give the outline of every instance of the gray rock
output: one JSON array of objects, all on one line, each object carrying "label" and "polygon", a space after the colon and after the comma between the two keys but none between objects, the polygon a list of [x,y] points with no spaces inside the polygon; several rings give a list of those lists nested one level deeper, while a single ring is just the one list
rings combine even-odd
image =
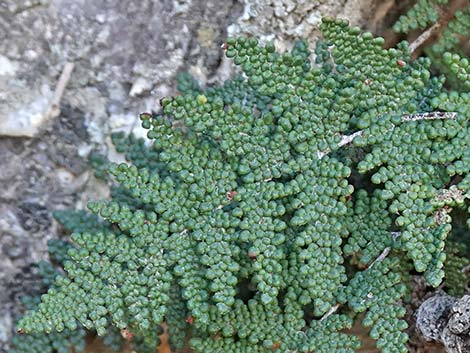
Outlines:
[{"label": "gray rock", "polygon": [[6,57],[2,55],[0,55],[0,76],[13,76],[15,73],[17,69],[17,64]]},{"label": "gray rock", "polygon": [[470,353],[470,295],[466,295],[459,299],[454,298],[444,294],[440,295],[434,296],[422,303],[417,313],[417,320],[416,325],[423,338],[429,341],[434,341],[442,343],[448,353]]},{"label": "gray rock", "polygon": [[303,37],[312,45],[319,36],[318,25],[322,16],[332,16],[346,18],[354,25],[363,26],[374,13],[373,9],[381,2],[377,0],[346,0],[342,1],[280,0],[243,0],[244,5],[244,11],[237,21],[228,28],[229,34],[234,36],[240,34],[257,36],[263,41],[274,40],[277,48],[282,51],[289,49],[293,41]]},{"label": "gray rock", "polygon": [[470,295],[465,295],[453,306],[451,316],[448,325],[451,332],[458,335],[468,335],[470,331]]},{"label": "gray rock", "polygon": [[2,118],[0,121],[0,136],[29,137],[35,136],[48,119],[48,110],[52,96],[52,92],[46,83],[36,88],[32,87],[28,87],[26,82],[13,79],[7,79],[0,75],[0,86],[5,89],[0,95],[0,115]]},{"label": "gray rock", "polygon": [[456,299],[445,294],[441,295],[437,295],[430,298],[423,302],[416,313],[416,322],[417,328],[425,339],[429,341],[439,341],[443,330],[447,324],[449,315],[451,311],[452,307],[455,303]]}]

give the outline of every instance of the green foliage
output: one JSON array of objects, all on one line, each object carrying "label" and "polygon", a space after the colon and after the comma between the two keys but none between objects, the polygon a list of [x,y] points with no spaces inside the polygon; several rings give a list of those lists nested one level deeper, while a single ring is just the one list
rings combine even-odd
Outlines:
[{"label": "green foliage", "polygon": [[[86,331],[80,327],[75,330],[66,329],[61,332],[52,332],[47,334],[41,333],[35,333],[24,335],[15,335],[12,341],[12,348],[9,353],[69,353],[71,348],[78,353],[85,351],[85,343]],[[48,262],[42,261],[37,264],[39,275],[42,279],[43,284],[48,288],[54,285],[55,278],[59,275],[59,269]],[[69,246],[68,243],[58,240],[54,240],[48,242],[50,258],[58,264],[62,264],[66,259],[66,250]],[[37,310],[41,300],[40,296],[24,296],[22,299],[23,306],[28,310]]]},{"label": "green foliage", "polygon": [[[86,341],[86,336],[90,333],[80,325],[76,329],[72,328],[67,328],[59,332],[24,334],[15,336],[12,341],[13,348],[11,353],[68,353],[72,350],[77,353],[85,351]],[[41,278],[45,288],[53,288],[55,284],[57,277],[63,273],[64,264],[71,259],[68,254],[69,250],[74,248],[70,242],[58,239],[52,239],[48,241],[48,249],[50,262],[44,261],[37,263],[38,274]],[[67,210],[54,212],[54,216],[62,225],[67,232],[104,229],[105,227],[104,222],[100,222],[96,216],[82,211]],[[118,329],[112,326],[108,325],[105,333],[103,339],[104,344],[110,347],[115,351],[119,351],[122,347],[123,339]],[[40,307],[41,296],[26,296],[21,299],[26,310],[36,310]]]},{"label": "green foliage", "polygon": [[[75,232],[80,233],[90,231],[102,231],[109,228],[109,223],[101,221],[97,216],[82,210],[66,210],[62,211],[55,211],[53,215],[54,217],[69,234]],[[50,254],[57,257],[56,253],[59,253],[62,259],[66,260],[68,251],[71,247],[67,245],[68,243],[57,241],[50,242]],[[59,261],[60,263],[64,263],[65,261]],[[57,246],[58,251],[54,250]]]},{"label": "green foliage", "polygon": [[183,348],[187,342],[188,339],[187,334],[192,318],[189,314],[184,301],[182,297],[181,288],[175,285],[171,288],[170,295],[166,316],[166,322],[168,326],[169,342],[172,350],[177,351]]},{"label": "green foliage", "polygon": [[[462,82],[463,87],[466,89],[470,89],[470,67],[468,58],[462,58],[456,53],[452,54],[446,51],[443,56],[443,63],[448,67],[450,71],[458,80]],[[469,20],[470,22],[470,17]]]},{"label": "green foliage", "polygon": [[447,51],[451,51],[461,55],[462,51],[462,47],[461,44],[463,39],[470,36],[470,6],[467,5],[464,9],[456,11],[452,19],[448,22],[446,27],[443,31],[440,38],[431,48],[434,54],[442,54]]},{"label": "green foliage", "polygon": [[[350,27],[346,21],[325,18],[321,26],[324,39],[317,44],[315,64],[311,63],[306,43],[298,42],[290,53],[278,54],[272,44],[261,45],[254,38],[227,39],[226,53],[244,72],[233,80],[203,91],[189,77],[180,77],[181,96],[162,99],[162,113],[140,115],[151,143],[119,134],[112,137],[118,151],[124,154],[128,163],[109,164],[110,179],[116,183],[111,200],[88,203],[93,215],[78,214],[63,219],[65,224],[87,219],[95,228],[81,227],[71,236],[75,246],[68,251],[71,260],[65,263],[66,276],[58,277],[36,311],[31,311],[18,325],[26,332],[50,332],[81,325],[105,335],[109,323],[136,334],[135,342],[146,351],[158,344],[158,330],[163,321],[170,325],[170,341],[175,348],[181,348],[188,337],[195,352],[355,352],[360,340],[347,332],[359,312],[365,312],[363,325],[371,328],[371,335],[384,353],[407,352],[401,301],[407,293],[410,263],[432,286],[439,286],[444,276],[445,244],[452,227],[449,208],[468,209],[470,136],[469,111],[459,101],[467,96],[443,93],[443,79],[431,77],[429,59],[410,60],[406,42],[388,50],[382,48],[384,40]],[[434,108],[458,113],[433,115]]]},{"label": "green foliage", "polygon": [[465,206],[455,210],[450,215],[452,218],[452,233],[446,245],[446,249],[447,257],[445,263],[445,287],[448,293],[454,296],[462,296],[469,287],[470,283],[470,234],[469,230],[470,226],[468,208]]},{"label": "green foliage", "polygon": [[107,180],[108,175],[107,171],[108,161],[106,157],[96,151],[92,151],[89,155],[88,160],[90,165],[94,170],[94,174],[97,179],[106,180]]},{"label": "green foliage", "polygon": [[[418,0],[414,6],[404,15],[400,16],[399,20],[395,24],[393,28],[396,32],[408,33],[414,30],[424,30],[432,25],[438,24],[440,28],[438,28],[439,35],[436,41],[431,45],[424,48],[424,52],[432,61],[434,66],[441,72],[446,74],[449,83],[454,89],[467,90],[470,88],[470,71],[468,53],[468,49],[464,43],[470,38],[470,4],[466,4],[460,9],[454,10],[451,5],[447,0]],[[450,11],[456,11],[451,14]]]},{"label": "green foliage", "polygon": [[185,72],[182,72],[177,75],[176,79],[177,79],[177,90],[183,94],[191,94],[196,95],[200,93],[201,91],[199,84],[200,83],[189,74]]},{"label": "green foliage", "polygon": [[447,258],[445,264],[445,270],[446,274],[445,281],[445,285],[448,289],[449,294],[455,296],[462,296],[467,288],[468,288],[470,276],[469,274],[470,258],[463,248],[462,244],[458,243],[450,243],[448,247]]},{"label": "green foliage", "polygon": [[84,351],[85,347],[85,337],[86,333],[84,329],[81,328],[76,330],[65,330],[59,333],[55,332],[49,334],[39,333],[24,335],[16,335],[12,341],[13,348],[8,352],[13,353],[70,353],[70,349],[73,348],[75,352],[79,353]]},{"label": "green foliage", "polygon": [[399,264],[398,258],[388,258],[376,264],[374,264],[362,272],[358,272],[338,298],[342,303],[347,302],[350,308],[356,313],[367,311],[362,324],[366,327],[371,327],[370,336],[377,341],[377,346],[384,352],[407,352],[408,350],[405,344],[408,338],[406,334],[401,331],[408,327],[406,321],[399,319],[405,315],[406,311],[403,307],[397,304],[406,291],[406,287],[402,282],[401,274],[393,269]]},{"label": "green foliage", "polygon": [[439,20],[440,16],[439,9],[439,5],[443,5],[448,3],[448,0],[418,0],[414,6],[404,15],[402,15],[394,25],[393,29],[397,32],[408,32],[411,30],[421,29],[425,29],[426,27],[435,23]]},{"label": "green foliage", "polygon": [[393,245],[394,238],[390,234],[390,228],[393,221],[389,216],[387,209],[387,201],[381,199],[378,191],[371,196],[364,190],[359,190],[356,194],[354,202],[354,206],[349,208],[350,218],[347,225],[350,235],[343,249],[345,255],[355,255],[359,257],[358,263],[362,265],[367,265],[377,258],[384,249]]}]

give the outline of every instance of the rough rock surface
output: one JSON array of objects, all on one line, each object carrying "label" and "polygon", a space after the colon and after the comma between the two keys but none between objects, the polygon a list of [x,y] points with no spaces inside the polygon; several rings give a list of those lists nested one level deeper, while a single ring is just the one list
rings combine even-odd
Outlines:
[{"label": "rough rock surface", "polygon": [[282,51],[290,49],[294,41],[300,38],[306,39],[313,49],[316,40],[320,34],[318,27],[323,16],[337,17],[347,19],[353,26],[358,26],[375,34],[385,37],[385,46],[393,46],[404,38],[393,32],[392,27],[400,15],[405,13],[417,0],[243,0],[244,8],[242,15],[232,24],[228,28],[228,35],[253,35],[261,39],[261,42],[268,41],[273,41],[277,49]]},{"label": "rough rock surface", "polygon": [[[290,39],[306,36],[312,42],[318,33],[316,27],[322,14],[347,17],[354,23],[365,26],[379,0],[325,0],[321,1],[299,0],[113,0],[0,0],[0,166],[0,311],[0,352],[6,351],[13,329],[14,317],[19,310],[18,299],[21,295],[38,292],[39,286],[33,263],[45,257],[47,240],[60,234],[60,230],[50,214],[56,209],[83,207],[88,200],[107,197],[108,188],[94,179],[87,164],[87,154],[94,148],[111,155],[109,133],[121,130],[142,134],[137,117],[138,112],[158,109],[158,98],[175,92],[174,77],[180,71],[189,71],[204,84],[228,78],[231,73],[219,47],[226,34],[252,34],[275,40],[283,50]],[[61,73],[67,62],[74,63],[74,69],[61,100],[59,117],[51,118],[47,114]]]},{"label": "rough rock surface", "polygon": [[434,296],[423,302],[418,311],[416,321],[417,327],[421,332],[422,336],[427,340],[432,341],[436,341],[440,340],[440,336],[448,321],[448,318],[452,308],[456,301],[456,299],[447,295],[441,295],[439,296]]},{"label": "rough rock surface", "polygon": [[436,341],[442,343],[447,353],[461,353],[470,352],[470,295],[466,295],[459,299],[454,298],[444,294],[431,297],[422,303],[417,313],[416,327],[424,338],[429,341]]},{"label": "rough rock surface", "polygon": [[290,48],[294,39],[305,38],[312,44],[319,35],[318,25],[320,24],[322,16],[336,16],[349,19],[351,24],[363,26],[368,23],[374,14],[374,9],[379,2],[372,0],[344,0],[330,1],[322,0],[318,1],[304,0],[246,0],[243,14],[238,21],[229,27],[229,34],[233,35],[240,34],[254,35],[264,40],[273,40],[278,49],[283,50]]}]

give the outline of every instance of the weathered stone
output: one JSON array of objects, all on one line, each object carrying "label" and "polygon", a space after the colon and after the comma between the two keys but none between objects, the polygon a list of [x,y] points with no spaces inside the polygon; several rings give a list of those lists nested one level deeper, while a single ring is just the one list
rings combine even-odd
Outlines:
[{"label": "weathered stone", "polygon": [[465,295],[453,306],[451,316],[448,325],[451,332],[455,334],[462,335],[468,334],[470,331],[470,295]]},{"label": "weathered stone", "polygon": [[305,37],[312,45],[319,36],[318,25],[322,16],[330,16],[346,18],[354,25],[364,26],[374,13],[373,8],[381,2],[374,0],[313,1],[301,0],[296,1],[288,0],[244,0],[244,12],[234,24],[229,27],[229,34],[233,36],[239,34],[258,36],[262,41],[274,40],[278,50],[286,50],[291,47],[293,40]]},{"label": "weathered stone", "polygon": [[419,308],[416,315],[416,322],[417,328],[425,339],[429,341],[439,341],[443,330],[447,324],[449,314],[451,311],[452,307],[456,301],[456,299],[445,294],[441,295],[437,295],[430,298],[423,302]]},{"label": "weathered stone", "polygon": [[466,295],[459,299],[454,298],[449,296],[444,293],[444,295],[437,295],[430,298],[422,303],[417,313],[416,325],[423,338],[429,341],[434,341],[442,343],[447,353],[457,353],[470,352],[470,295]]}]

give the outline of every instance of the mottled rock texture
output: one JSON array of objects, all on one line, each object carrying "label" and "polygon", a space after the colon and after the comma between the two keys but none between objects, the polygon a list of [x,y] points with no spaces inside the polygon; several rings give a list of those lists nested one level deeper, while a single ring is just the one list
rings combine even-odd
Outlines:
[{"label": "mottled rock texture", "polygon": [[423,302],[417,313],[416,327],[420,332],[424,339],[441,343],[445,347],[445,351],[449,353],[461,353],[470,352],[470,295],[465,295],[459,299],[454,298],[444,294],[445,295],[437,295],[430,298]]}]

